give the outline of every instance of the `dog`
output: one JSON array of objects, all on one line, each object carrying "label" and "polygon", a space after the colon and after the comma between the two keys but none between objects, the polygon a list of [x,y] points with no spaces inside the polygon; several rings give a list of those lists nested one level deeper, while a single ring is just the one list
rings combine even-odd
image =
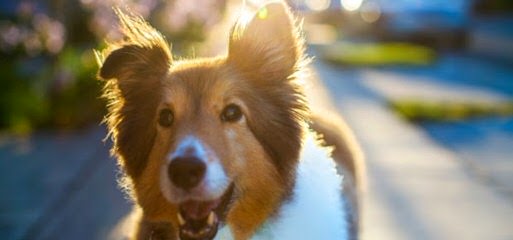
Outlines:
[{"label": "dog", "polygon": [[104,95],[108,100],[108,113],[106,120],[113,143],[112,151],[125,175],[121,183],[134,201],[134,211],[119,228],[132,239],[170,239],[193,240],[218,239],[356,239],[358,231],[358,186],[362,163],[350,133],[327,120],[312,116],[299,80],[303,77],[308,62],[299,25],[286,3],[274,2],[264,5],[251,19],[235,23],[229,38],[228,54],[217,57],[174,60],[169,46],[162,35],[140,17],[116,9],[125,39],[96,54],[100,66],[98,77],[105,81]]}]

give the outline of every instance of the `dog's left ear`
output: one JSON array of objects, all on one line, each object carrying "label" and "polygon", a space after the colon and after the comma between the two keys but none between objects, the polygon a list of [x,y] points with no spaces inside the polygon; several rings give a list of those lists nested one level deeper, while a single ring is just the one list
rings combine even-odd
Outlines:
[{"label": "dog's left ear", "polygon": [[303,41],[295,25],[295,21],[287,5],[282,2],[275,2],[266,5],[259,10],[248,23],[240,22],[233,27],[229,44],[228,63],[236,67],[242,74],[251,79],[256,79],[264,81],[286,80],[292,74],[296,71],[297,66],[303,57]]}]

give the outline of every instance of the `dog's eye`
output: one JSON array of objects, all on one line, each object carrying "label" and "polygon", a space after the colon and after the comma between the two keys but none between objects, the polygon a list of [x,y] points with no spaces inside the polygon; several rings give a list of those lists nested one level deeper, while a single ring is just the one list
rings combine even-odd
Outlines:
[{"label": "dog's eye", "polygon": [[242,116],[243,115],[241,110],[240,107],[235,104],[228,104],[224,109],[221,114],[221,120],[227,122],[234,122],[240,120]]},{"label": "dog's eye", "polygon": [[170,127],[172,124],[174,120],[174,116],[172,111],[169,109],[164,109],[160,111],[159,116],[159,124],[163,127]]}]

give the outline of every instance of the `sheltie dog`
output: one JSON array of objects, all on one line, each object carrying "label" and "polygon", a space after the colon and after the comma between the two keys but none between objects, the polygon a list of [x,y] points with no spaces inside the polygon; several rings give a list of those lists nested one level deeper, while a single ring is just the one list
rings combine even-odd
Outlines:
[{"label": "sheltie dog", "polygon": [[123,182],[135,204],[131,219],[123,229],[131,234],[131,239],[238,239],[356,239],[358,223],[357,188],[361,161],[354,152],[356,148],[350,136],[336,125],[325,119],[311,117],[302,86],[298,81],[302,76],[307,62],[304,51],[304,42],[297,22],[286,5],[280,1],[264,5],[249,21],[240,21],[233,27],[229,38],[228,53],[223,57],[174,60],[168,44],[162,35],[140,17],[116,9],[125,39],[96,54],[101,67],[97,76],[105,81],[105,95],[108,100],[109,113],[106,120],[114,144],[112,149],[125,175]]}]

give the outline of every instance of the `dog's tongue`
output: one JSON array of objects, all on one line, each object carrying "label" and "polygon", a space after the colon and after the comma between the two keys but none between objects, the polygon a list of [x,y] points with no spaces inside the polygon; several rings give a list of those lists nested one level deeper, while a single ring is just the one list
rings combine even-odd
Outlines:
[{"label": "dog's tongue", "polygon": [[180,205],[180,211],[185,218],[187,219],[196,220],[205,219],[209,214],[211,212],[219,205],[220,201],[219,200],[216,200],[212,201],[188,201],[181,204]]}]

